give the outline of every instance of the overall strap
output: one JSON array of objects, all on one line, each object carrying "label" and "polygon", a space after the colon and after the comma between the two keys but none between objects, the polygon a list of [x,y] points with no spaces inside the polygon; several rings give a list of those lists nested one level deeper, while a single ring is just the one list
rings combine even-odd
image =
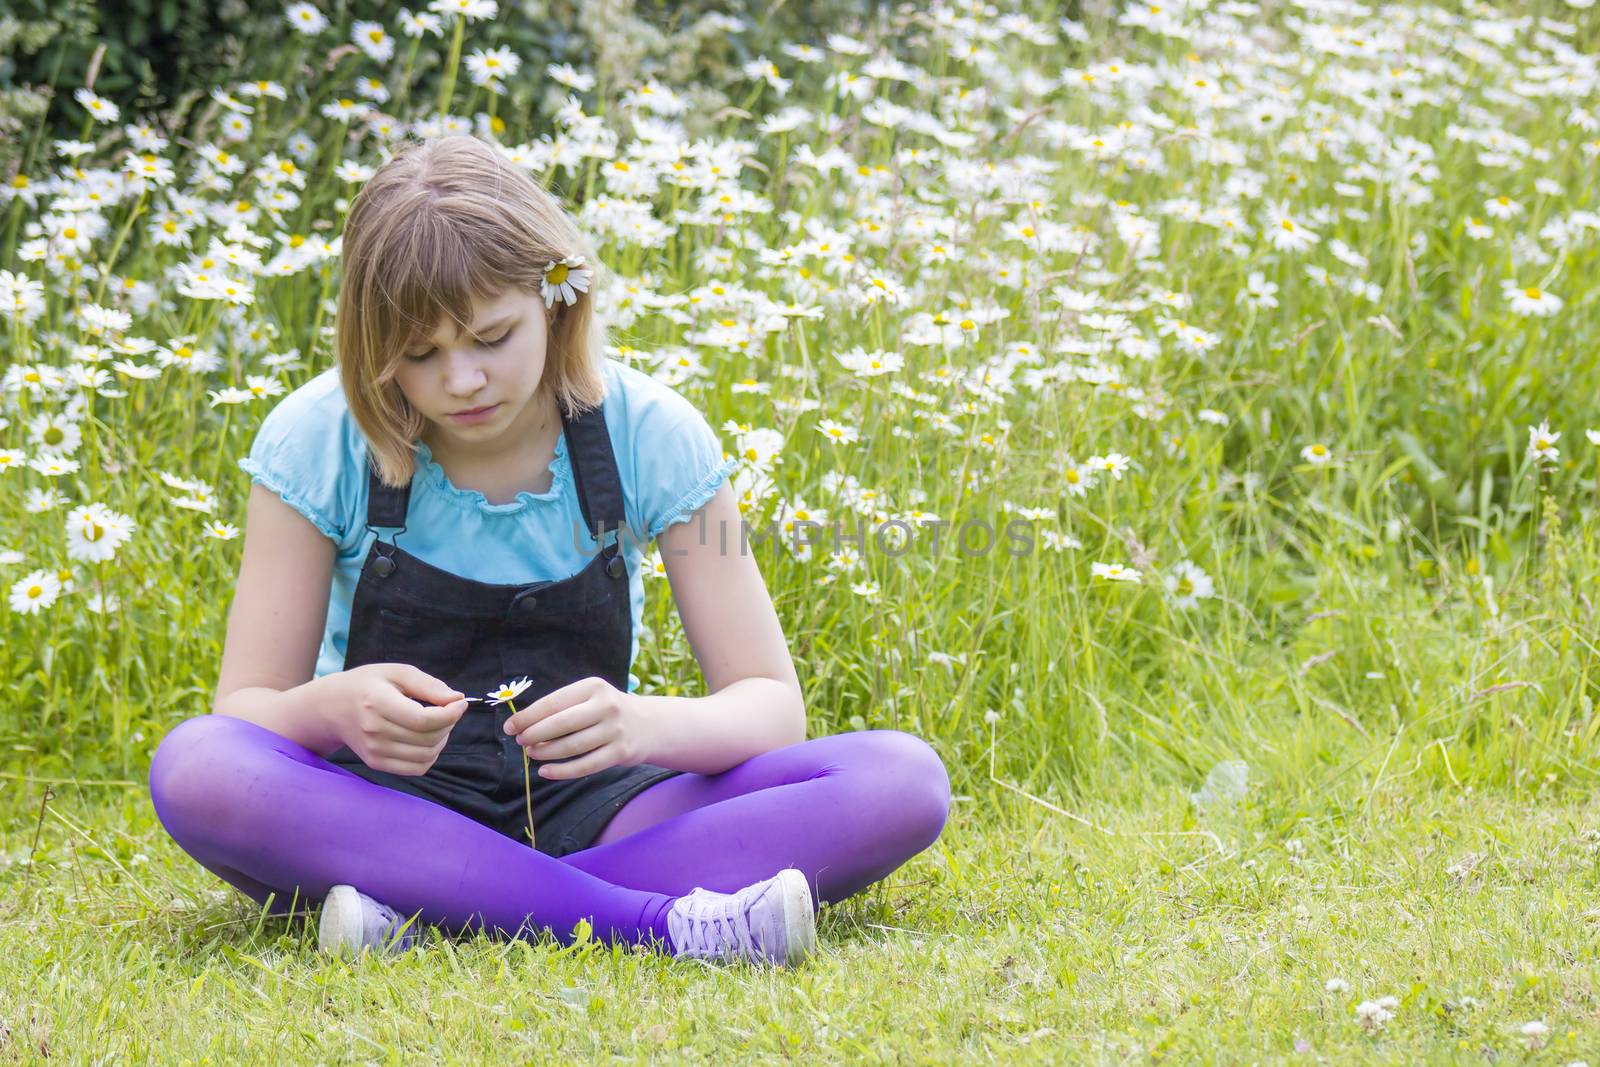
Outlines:
[{"label": "overall strap", "polygon": [[381,481],[369,453],[368,472],[369,500],[367,510],[367,527],[387,527],[404,529],[411,490],[411,482],[399,488],[387,486]]},{"label": "overall strap", "polygon": [[626,522],[622,487],[602,404],[571,419],[562,410],[562,418],[569,445],[569,456],[585,527],[599,543],[605,530],[618,529]]}]

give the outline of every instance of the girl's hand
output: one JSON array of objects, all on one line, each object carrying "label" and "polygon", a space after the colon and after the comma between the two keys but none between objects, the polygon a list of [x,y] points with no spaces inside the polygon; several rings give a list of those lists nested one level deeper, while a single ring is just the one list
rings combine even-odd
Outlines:
[{"label": "girl's hand", "polygon": [[447,742],[449,734],[470,703],[444,682],[411,665],[400,663],[371,663],[326,676],[326,717],[339,739],[370,768],[404,776],[420,776],[429,771]]},{"label": "girl's hand", "polygon": [[545,779],[567,779],[585,776],[613,766],[633,766],[647,761],[653,747],[649,722],[636,695],[623,692],[604,679],[591,676],[555,690],[509,717],[504,732],[515,735],[531,759],[542,761],[572,759],[564,764],[543,766],[538,771]]}]

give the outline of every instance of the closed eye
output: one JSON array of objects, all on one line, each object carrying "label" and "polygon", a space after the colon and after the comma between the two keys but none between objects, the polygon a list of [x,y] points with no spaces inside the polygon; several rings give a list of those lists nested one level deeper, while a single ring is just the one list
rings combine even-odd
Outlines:
[{"label": "closed eye", "polygon": [[[498,338],[484,341],[484,347],[497,348],[504,344],[514,332],[514,328],[509,329]],[[431,357],[436,349],[429,349],[428,351],[418,354],[408,354],[404,357],[409,361],[416,362],[423,362]]]}]

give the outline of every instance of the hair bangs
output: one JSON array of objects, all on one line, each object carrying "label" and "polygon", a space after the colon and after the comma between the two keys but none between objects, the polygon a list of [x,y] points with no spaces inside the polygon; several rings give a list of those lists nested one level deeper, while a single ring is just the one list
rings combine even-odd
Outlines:
[{"label": "hair bangs", "polygon": [[493,298],[509,285],[494,243],[467,232],[473,228],[426,206],[412,215],[404,226],[396,227],[393,248],[373,250],[383,264],[374,272],[378,299],[371,308],[382,354],[381,381],[387,381],[407,351],[426,346],[437,329],[452,327],[463,337],[471,332],[474,301]]}]

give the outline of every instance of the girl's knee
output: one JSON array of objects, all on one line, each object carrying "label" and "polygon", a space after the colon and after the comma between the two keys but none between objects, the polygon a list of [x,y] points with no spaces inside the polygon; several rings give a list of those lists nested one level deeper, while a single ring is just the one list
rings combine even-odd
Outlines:
[{"label": "girl's knee", "polygon": [[895,730],[872,730],[853,735],[861,738],[871,775],[889,784],[896,806],[929,844],[937,838],[947,820],[951,802],[951,788],[948,773],[939,755],[925,740],[907,732]]},{"label": "girl's knee", "polygon": [[164,824],[187,813],[198,812],[216,805],[219,799],[219,785],[234,777],[239,769],[239,762],[251,749],[251,733],[264,729],[246,721],[225,715],[204,714],[180,722],[165,735],[152,756],[148,779],[153,804]]}]

